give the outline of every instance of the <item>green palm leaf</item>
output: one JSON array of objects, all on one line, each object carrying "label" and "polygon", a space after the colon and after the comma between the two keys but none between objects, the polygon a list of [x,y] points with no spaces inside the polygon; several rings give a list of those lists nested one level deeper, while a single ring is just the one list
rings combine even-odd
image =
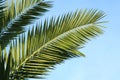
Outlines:
[{"label": "green palm leaf", "polygon": [[1,0],[0,3],[0,33],[4,27],[3,28],[4,24],[4,20],[5,14],[4,16],[6,7],[5,5],[5,1]]},{"label": "green palm leaf", "polygon": [[45,2],[41,0],[19,0],[15,1],[17,0],[12,0],[12,3],[10,4],[6,4],[8,3],[7,1],[3,2],[5,1],[2,2],[1,0],[0,4],[1,8],[0,6],[0,21],[1,21],[0,25],[0,29],[2,29],[0,35],[0,44],[2,48],[2,49],[8,44],[10,40],[15,39],[13,38],[17,37],[17,35],[22,33],[24,32],[24,28],[23,26],[29,25],[33,23],[33,20],[39,19],[39,16],[42,16],[44,12],[48,11],[48,8],[52,6],[51,5],[50,2]]},{"label": "green palm leaf", "polygon": [[13,66],[14,64],[13,70],[10,75],[11,77],[11,79],[16,79],[33,78],[44,78],[44,74],[45,75],[54,68],[55,65],[64,62],[64,60],[71,58],[82,56],[84,56],[84,54],[78,51],[78,49],[83,47],[87,41],[91,40],[90,39],[95,37],[103,33],[103,32],[100,27],[101,26],[99,20],[103,18],[105,16],[103,12],[101,11],[90,9],[92,10],[83,10],[77,11],[74,13],[70,13],[60,16],[57,18],[52,18],[49,20],[46,19],[43,24],[42,22],[41,22],[33,27],[33,29],[28,31],[27,38],[26,38],[24,33],[22,36],[17,40],[19,41],[13,41],[12,48],[9,50],[13,52],[12,55],[12,57],[14,62]]},{"label": "green palm leaf", "polygon": [[6,50],[6,48],[3,52],[1,49],[1,45],[0,48],[0,79],[3,80],[9,80],[9,76],[11,71],[12,65],[12,57],[11,53],[8,54]]}]

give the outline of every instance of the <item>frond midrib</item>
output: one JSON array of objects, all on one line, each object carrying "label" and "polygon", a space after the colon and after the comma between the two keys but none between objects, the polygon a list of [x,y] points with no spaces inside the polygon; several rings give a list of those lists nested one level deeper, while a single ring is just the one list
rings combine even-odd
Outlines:
[{"label": "frond midrib", "polygon": [[9,29],[9,25],[12,25],[10,24],[15,23],[13,22],[20,18],[20,16],[24,14],[26,12],[34,7],[40,3],[43,3],[41,1],[37,3],[35,3],[24,10],[19,14],[16,16],[15,15],[15,19],[14,17],[8,24],[7,26]]}]

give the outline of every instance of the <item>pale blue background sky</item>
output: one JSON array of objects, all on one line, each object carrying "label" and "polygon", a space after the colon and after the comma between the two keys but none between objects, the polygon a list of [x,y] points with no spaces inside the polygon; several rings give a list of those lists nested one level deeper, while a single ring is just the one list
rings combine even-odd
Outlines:
[{"label": "pale blue background sky", "polygon": [[60,65],[57,65],[55,70],[50,73],[51,74],[47,76],[46,79],[42,79],[45,80],[120,80],[120,25],[119,27],[120,21],[120,1],[118,0],[54,0],[53,4],[54,4],[53,8],[47,13],[45,17],[56,16],[60,14],[65,13],[71,11],[75,11],[76,9],[87,8],[94,8],[99,9],[104,11],[107,15],[104,19],[105,20],[110,21],[104,25],[108,27],[104,29],[105,33],[99,37],[98,37],[95,39],[94,39],[85,45],[85,48],[80,51],[85,52],[86,58],[80,58],[68,60],[64,63]]}]

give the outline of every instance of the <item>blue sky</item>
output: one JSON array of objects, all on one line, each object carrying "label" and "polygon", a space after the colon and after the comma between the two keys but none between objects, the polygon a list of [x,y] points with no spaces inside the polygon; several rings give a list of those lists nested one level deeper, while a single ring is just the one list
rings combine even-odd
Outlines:
[{"label": "blue sky", "polygon": [[119,9],[120,1],[118,0],[54,0],[53,4],[54,4],[53,8],[45,15],[45,17],[56,16],[57,16],[60,14],[65,13],[71,11],[75,11],[76,9],[93,8],[101,10],[102,10],[108,15],[103,19],[110,22],[107,23],[103,25],[108,27],[104,29],[105,33],[97,38],[92,40],[88,43],[86,44],[84,49],[80,50],[81,52],[85,53],[86,57],[85,58],[79,57],[81,58],[71,59],[66,61],[60,65],[57,65],[55,70],[53,71],[44,79],[42,80],[120,80],[120,28],[119,24],[120,14],[120,7]]}]

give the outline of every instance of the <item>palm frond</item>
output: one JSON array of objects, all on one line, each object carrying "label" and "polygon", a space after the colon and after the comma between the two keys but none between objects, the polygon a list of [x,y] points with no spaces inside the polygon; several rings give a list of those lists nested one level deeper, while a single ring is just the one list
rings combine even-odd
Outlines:
[{"label": "palm frond", "polygon": [[6,9],[5,2],[7,1],[1,0],[0,3],[0,33],[4,27],[4,20],[5,14],[4,16]]},{"label": "palm frond", "polygon": [[33,78],[44,78],[44,75],[48,75],[46,74],[53,69],[56,64],[59,64],[63,62],[67,59],[76,57],[85,56],[85,55],[77,50],[82,47],[84,46],[87,41],[91,40],[91,38],[93,38],[103,33],[103,32],[100,27],[99,20],[103,18],[104,16],[104,12],[96,10],[90,9],[92,10],[83,10],[77,11],[74,13],[70,13],[60,16],[57,18],[52,18],[49,20],[46,19],[43,24],[41,21],[40,24],[34,25],[36,26],[32,28],[34,29],[28,31],[27,38],[26,38],[24,33],[22,36],[23,37],[17,40],[19,41],[14,41],[12,45],[12,47],[10,51],[12,51],[12,58],[14,62],[13,66],[14,64],[13,70],[10,75],[11,80],[12,79],[16,79]]},{"label": "palm frond", "polygon": [[7,53],[7,50],[6,49],[2,50],[1,49],[1,45],[0,48],[0,80],[9,80],[9,78],[12,66],[13,62],[12,64],[12,57],[11,53]]},{"label": "palm frond", "polygon": [[[24,27],[22,26],[26,26],[29,25],[33,23],[33,20],[39,19],[39,17],[43,15],[44,12],[48,11],[48,8],[52,6],[51,5],[50,2],[45,2],[41,0],[19,0],[15,1],[17,0],[12,0],[12,3],[10,5],[6,3],[7,8],[5,10],[3,14],[2,11],[0,15],[2,16],[6,16],[2,18],[0,18],[1,19],[0,21],[2,21],[1,25],[1,27],[3,23],[4,24],[3,26],[5,27],[3,31],[0,34],[0,44],[2,47],[2,49],[8,44],[10,40],[14,39],[14,38],[18,36],[16,35],[23,33],[24,31]],[[4,9],[4,5],[5,5],[4,3],[3,7]],[[2,6],[2,3],[1,4]]]}]

